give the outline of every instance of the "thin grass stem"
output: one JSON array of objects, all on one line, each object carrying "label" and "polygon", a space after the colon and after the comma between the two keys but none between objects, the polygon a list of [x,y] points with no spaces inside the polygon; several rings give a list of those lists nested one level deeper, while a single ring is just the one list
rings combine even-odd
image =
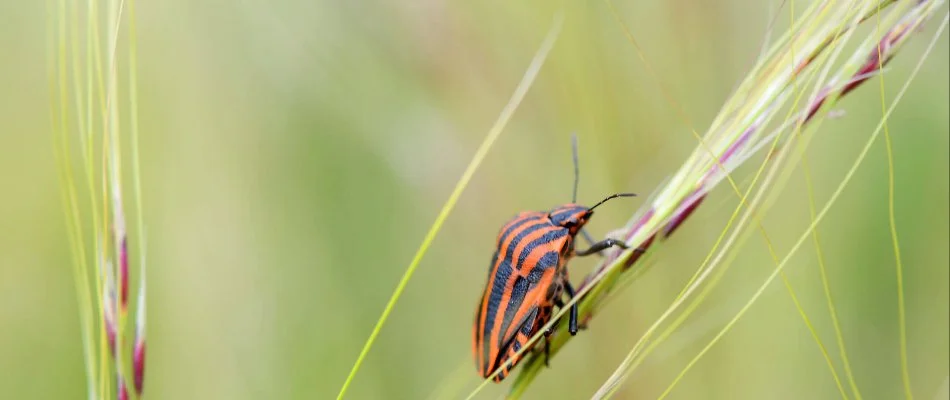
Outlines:
[{"label": "thin grass stem", "polygon": [[[861,400],[862,397],[850,365],[845,343],[832,296],[823,253],[821,246],[817,226],[812,232],[813,243],[815,247],[818,266],[822,283],[823,291],[835,334],[836,339],[839,352],[851,390],[856,400]],[[814,191],[809,165],[806,159],[802,153],[802,162],[803,172],[805,177],[809,210],[809,215],[810,221],[814,221],[816,210]]]},{"label": "thin grass stem", "polygon": [[850,169],[825,205],[803,234],[799,238],[779,265],[740,310],[697,356],[693,358],[687,366],[660,397],[665,398],[680,379],[684,376],[686,371],[690,368],[737,322],[760,296],[782,270],[792,256],[809,236],[846,187],[866,157],[882,130],[887,118],[902,98],[910,83],[919,72],[927,56],[932,50],[940,34],[946,27],[950,14],[945,18],[924,54],[921,58],[891,105],[886,111],[882,120],[874,131]]},{"label": "thin grass stem", "polygon": [[[900,364],[903,388],[905,393],[905,398],[909,400],[913,399],[908,363],[906,336],[906,318],[903,285],[903,272],[898,235],[896,226],[895,207],[895,189],[893,153],[889,128],[887,122],[887,112],[884,76],[882,74],[879,79],[880,84],[881,104],[882,114],[886,114],[882,119],[886,148],[888,171],[888,214],[890,234],[892,239],[895,261],[898,304]],[[882,46],[877,46],[877,52],[879,69],[885,61]],[[880,16],[877,21],[880,28]]]},{"label": "thin grass stem", "polygon": [[[95,388],[96,377],[93,358],[95,345],[93,339],[93,318],[91,312],[91,296],[83,278],[87,276],[88,270],[83,250],[81,230],[79,224],[74,187],[72,182],[71,167],[68,148],[67,124],[68,122],[66,85],[60,85],[58,92],[55,88],[57,81],[64,82],[65,76],[65,7],[60,7],[59,18],[53,16],[53,0],[47,2],[47,17],[48,57],[51,61],[48,68],[49,106],[49,119],[53,134],[53,151],[57,166],[62,210],[64,214],[67,237],[71,252],[74,282],[81,323],[80,330],[88,400],[97,399]],[[51,60],[59,60],[55,64]],[[59,115],[57,119],[57,107]]]},{"label": "thin grass stem", "polygon": [[559,9],[545,38],[511,97],[494,124],[477,150],[473,158],[456,185],[421,244],[381,315],[338,394],[337,399],[342,399],[387,319],[395,304],[407,285],[409,280],[418,266],[422,258],[450,212],[487,153],[499,136],[530,88],[554,45],[563,25],[564,17],[563,11]]}]

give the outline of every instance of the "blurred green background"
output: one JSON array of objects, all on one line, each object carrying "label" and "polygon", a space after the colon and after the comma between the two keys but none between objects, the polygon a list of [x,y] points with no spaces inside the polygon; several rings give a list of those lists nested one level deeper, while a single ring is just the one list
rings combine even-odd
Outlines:
[{"label": "blurred green background", "polygon": [[[149,353],[146,390],[150,399],[333,398],[405,268],[475,150],[510,95],[546,32],[556,6],[544,2],[226,1],[137,1],[145,216],[149,242]],[[580,203],[590,203],[618,190],[649,194],[697,145],[686,124],[666,99],[603,2],[571,4],[563,33],[531,91],[450,215],[355,380],[349,399],[419,399],[434,395],[463,397],[479,382],[470,355],[471,323],[498,227],[518,210],[548,208],[571,199],[570,131],[579,132],[581,166]],[[13,399],[83,398],[84,382],[75,295],[49,131],[43,2],[0,2],[0,120],[4,121],[0,142],[0,296],[0,397]],[[911,380],[920,399],[936,395],[949,372],[948,282],[950,203],[948,130],[948,42],[946,32],[889,122],[896,158],[897,223],[902,245]],[[823,250],[856,381],[869,400],[901,397],[895,266],[888,228],[886,153],[881,140],[821,227]],[[641,44],[645,54],[697,130],[703,131],[756,57],[770,18],[767,2],[653,1],[619,2],[616,7]],[[609,376],[650,323],[658,317],[707,254],[736,203],[735,194],[721,186],[656,257],[657,263],[605,310],[552,361],[527,394],[527,398],[586,398]],[[672,394],[677,399],[838,398],[825,362],[781,283],[776,282],[735,328],[694,367]],[[721,285],[681,331],[658,349],[626,383],[618,398],[655,398],[753,292],[774,266],[758,234],[752,237]],[[847,116],[824,123],[809,155],[819,203],[826,201],[881,118],[880,92],[875,80],[840,103]],[[805,246],[785,269],[843,377],[812,246]],[[808,210],[803,174],[797,173],[763,225],[782,256],[807,226]],[[888,102],[903,84],[944,14],[940,14],[892,62],[886,80]],[[596,237],[622,225],[644,200],[617,201],[602,208],[588,227]],[[596,260],[572,262],[572,278],[578,283]],[[497,398],[512,379],[484,390],[478,398]]]}]

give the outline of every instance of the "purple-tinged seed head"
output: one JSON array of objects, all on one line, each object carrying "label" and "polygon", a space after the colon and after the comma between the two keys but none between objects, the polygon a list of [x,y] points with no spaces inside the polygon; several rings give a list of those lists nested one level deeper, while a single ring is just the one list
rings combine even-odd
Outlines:
[{"label": "purple-tinged seed head", "polygon": [[738,153],[738,150],[744,147],[747,141],[753,132],[759,128],[759,122],[757,121],[744,132],[719,158],[719,165],[715,165],[706,172],[700,181],[704,183],[721,171],[724,175],[728,173],[726,164],[734,155]]},{"label": "purple-tinged seed head", "polygon": [[630,239],[644,226],[652,219],[655,213],[655,209],[651,208],[637,221],[629,231],[625,238],[624,237],[625,242],[629,242]]},{"label": "purple-tinged seed head", "polygon": [[855,79],[848,83],[841,91],[841,98],[857,87],[872,76],[872,72],[879,70],[889,62],[894,55],[891,50],[895,44],[910,32],[911,22],[905,22],[898,25],[885,35],[867,58],[866,61],[855,75]]},{"label": "purple-tinged seed head", "polygon": [[107,320],[105,324],[108,347],[111,355],[114,357],[116,353],[116,339],[117,333],[116,328],[114,322],[110,324]]},{"label": "purple-tinged seed head", "polygon": [[637,248],[636,248],[632,254],[625,262],[623,266],[623,270],[629,269],[649,248],[652,244],[656,236],[657,235],[652,235]]},{"label": "purple-tinged seed head", "polygon": [[830,92],[831,87],[830,85],[825,87],[820,90],[816,99],[809,107],[804,119],[804,123],[805,122],[809,121],[817,112],[825,102]]},{"label": "purple-tinged seed head", "polygon": [[[882,67],[887,64],[896,53],[896,48],[916,24],[928,15],[922,13],[917,15],[916,10],[909,13],[907,21],[903,21],[887,32],[861,67],[847,82],[840,86],[831,83],[820,91],[800,116],[800,120],[794,119],[787,121],[804,125],[811,121],[833,92],[838,92],[838,98],[842,97],[874,75],[883,72]],[[703,186],[711,186],[719,182],[707,182],[705,178],[716,177],[716,168],[712,168],[700,182],[700,188],[692,193],[684,199],[668,200],[675,201],[676,211],[660,232],[661,238],[671,235],[695,210],[704,200]],[[833,38],[829,37],[795,68],[793,79],[813,62],[819,54],[837,38],[837,33]],[[598,292],[597,297],[586,299],[593,305],[581,317],[580,326],[587,326],[597,310],[597,304],[610,290],[612,286],[607,286],[605,291]],[[579,289],[583,290],[594,284],[602,282],[593,282],[593,278],[599,275],[615,261],[616,257],[608,257],[591,273],[586,276]],[[649,222],[653,216],[653,209],[650,213],[640,218],[633,228],[626,230],[625,241],[629,243],[631,238],[636,235],[644,223]],[[733,151],[740,155],[744,146],[736,142],[722,157],[724,161],[734,156]],[[737,140],[740,142],[746,139],[747,133],[761,128],[761,124],[753,123],[747,131]],[[640,253],[634,250],[625,262],[627,267],[639,258]],[[640,248],[647,248],[655,238],[655,234],[641,244]],[[876,13],[869,13],[861,21],[871,18]],[[922,5],[930,1],[918,0],[917,4]],[[767,157],[771,160],[774,154],[773,150]],[[527,375],[528,383],[535,375]],[[616,372],[627,371],[625,366]],[[523,389],[524,381],[521,385],[516,390]],[[620,383],[621,379],[609,383]],[[685,166],[695,168],[692,164]],[[766,112],[763,116],[770,114]]]},{"label": "purple-tinged seed head", "polygon": [[878,69],[880,65],[879,60],[879,55],[877,51],[874,51],[868,58],[868,59],[855,75],[858,76],[864,76],[860,78],[851,80],[841,91],[839,97],[842,97],[846,95],[870,78],[871,74],[870,73]]},{"label": "purple-tinged seed head", "polygon": [[753,132],[759,128],[759,124],[755,123],[746,130],[723,154],[720,159],[720,164],[726,164],[738,150],[744,147],[749,138]]},{"label": "purple-tinged seed head", "polygon": [[141,396],[143,392],[146,347],[146,345],[144,338],[137,338],[133,350],[133,378],[134,388],[137,395]]},{"label": "purple-tinged seed head", "polygon": [[817,46],[813,52],[808,58],[804,60],[796,67],[794,71],[794,75],[798,75],[814,61],[823,51],[836,37],[828,37],[823,41],[821,45]]},{"label": "purple-tinged seed head", "polygon": [[129,400],[129,395],[124,379],[120,376],[118,376],[117,395],[118,400]]},{"label": "purple-tinged seed head", "polygon": [[139,285],[137,296],[137,307],[135,313],[135,325],[132,360],[134,388],[138,396],[143,395],[146,349],[146,276],[144,269],[145,264],[143,260],[142,264],[143,270],[140,276]]},{"label": "purple-tinged seed head", "polygon": [[114,306],[115,292],[112,288],[113,281],[107,278],[105,286],[103,289],[102,299],[103,315],[103,325],[105,329],[110,355],[115,356],[117,332],[117,323]]},{"label": "purple-tinged seed head", "polygon": [[663,229],[663,237],[669,237],[695,210],[703,201],[707,196],[703,194],[682,205],[672,218]]},{"label": "purple-tinged seed head", "polygon": [[120,245],[119,279],[120,307],[122,313],[126,312],[128,301],[129,286],[128,281],[129,279],[128,257],[127,238],[123,236]]}]

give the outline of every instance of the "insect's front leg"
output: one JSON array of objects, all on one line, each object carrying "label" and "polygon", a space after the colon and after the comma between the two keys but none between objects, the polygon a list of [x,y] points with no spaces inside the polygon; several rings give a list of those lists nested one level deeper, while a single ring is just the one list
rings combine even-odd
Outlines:
[{"label": "insect's front leg", "polygon": [[[581,229],[580,232],[581,235],[589,245],[593,246],[596,242],[592,236],[588,233],[586,229]],[[603,257],[603,254],[600,252],[598,252],[597,255]]]},{"label": "insect's front leg", "polygon": [[609,238],[602,241],[594,243],[591,247],[585,250],[577,251],[575,253],[576,256],[586,256],[592,254],[598,253],[601,251],[614,246],[617,246],[623,249],[627,249],[629,248],[624,242]]}]

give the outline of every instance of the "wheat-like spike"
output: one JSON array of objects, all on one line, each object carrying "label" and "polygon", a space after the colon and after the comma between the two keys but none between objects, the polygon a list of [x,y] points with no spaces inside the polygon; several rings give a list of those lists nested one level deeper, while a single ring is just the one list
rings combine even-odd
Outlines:
[{"label": "wheat-like spike", "polygon": [[[778,151],[782,133],[793,127],[797,133],[803,126],[826,116],[825,110],[873,76],[882,72],[882,68],[925,20],[929,19],[945,1],[939,0],[897,3],[886,1],[865,1],[856,7],[831,8],[831,3],[814,4],[801,18],[812,18],[823,22],[817,26],[809,26],[800,21],[791,28],[801,35],[784,35],[739,88],[710,127],[701,144],[673,177],[658,191],[659,195],[634,217],[621,232],[631,250],[610,254],[584,281],[579,288],[577,297],[565,305],[565,309],[575,302],[580,302],[580,321],[589,322],[621,276],[639,261],[645,250],[669,237],[698,207],[708,193],[732,171],[766,146],[770,146],[770,155]],[[776,133],[767,133],[762,130],[794,92],[799,80],[811,79],[808,71],[827,57],[829,48],[841,48],[838,42],[852,33],[859,23],[867,21],[889,5],[894,8],[882,24],[883,30],[869,33],[870,37],[858,49],[850,60],[828,79],[817,79],[822,82],[805,102],[805,106],[785,119]],[[527,360],[511,390],[509,398],[519,398],[543,367],[542,356],[534,355]],[[550,343],[550,356],[554,356],[572,336],[566,334],[564,326],[559,326]],[[618,367],[618,373],[597,397],[613,392],[630,366],[630,360]],[[700,284],[702,280],[690,281],[689,287]],[[684,289],[683,298],[693,291]],[[562,310],[551,321],[560,318]]]}]

